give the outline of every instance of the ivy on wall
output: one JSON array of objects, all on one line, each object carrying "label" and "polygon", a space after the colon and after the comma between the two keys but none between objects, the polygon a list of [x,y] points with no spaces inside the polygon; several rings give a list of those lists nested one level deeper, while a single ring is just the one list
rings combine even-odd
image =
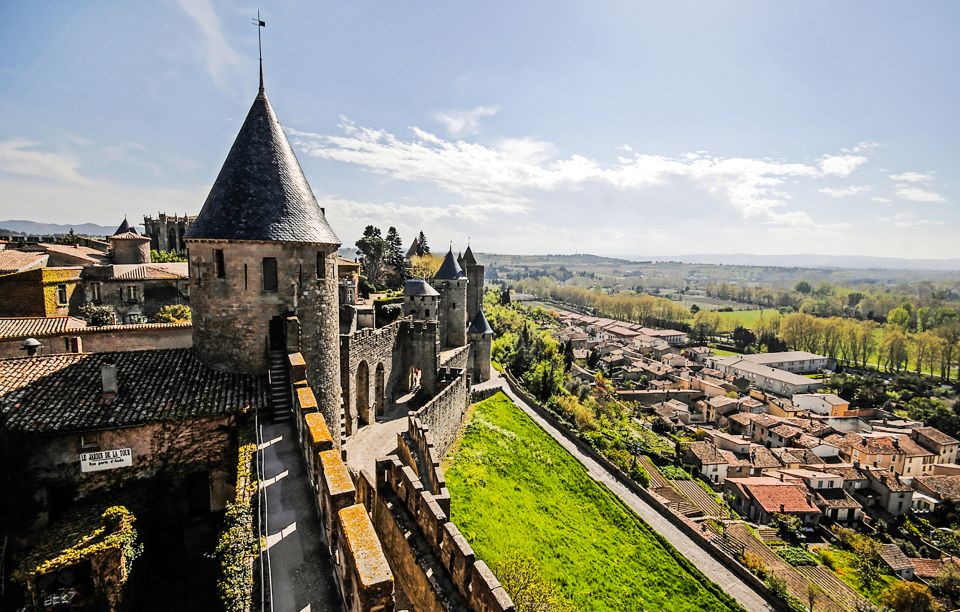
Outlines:
[{"label": "ivy on wall", "polygon": [[253,588],[253,558],[259,552],[260,544],[253,531],[253,520],[252,499],[257,490],[257,482],[252,470],[252,464],[256,450],[256,444],[247,443],[240,446],[238,456],[235,500],[227,504],[222,531],[212,557],[218,561],[220,568],[220,575],[217,582],[218,592],[225,611],[230,612],[246,612],[251,607]]}]

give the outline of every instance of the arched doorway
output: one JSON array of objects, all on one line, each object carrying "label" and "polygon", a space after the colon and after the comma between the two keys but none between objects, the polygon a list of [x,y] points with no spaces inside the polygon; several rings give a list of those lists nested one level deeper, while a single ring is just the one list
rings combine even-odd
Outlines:
[{"label": "arched doorway", "polygon": [[369,393],[370,388],[369,377],[369,368],[366,361],[361,361],[358,367],[356,377],[356,405],[359,422],[361,426],[369,423],[369,414],[370,410]]},{"label": "arched doorway", "polygon": [[385,382],[384,367],[383,363],[379,363],[376,369],[374,391],[374,406],[375,418],[378,417],[383,416],[384,412],[385,389],[384,388]]}]

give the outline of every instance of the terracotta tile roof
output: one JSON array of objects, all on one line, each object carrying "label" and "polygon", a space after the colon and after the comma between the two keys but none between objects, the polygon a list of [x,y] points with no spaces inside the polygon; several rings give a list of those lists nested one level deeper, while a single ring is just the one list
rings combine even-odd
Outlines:
[{"label": "terracotta tile roof", "polygon": [[949,557],[942,559],[934,559],[912,558],[910,559],[915,569],[915,575],[920,578],[929,579],[936,578],[951,565],[955,567],[960,566],[955,558]]},{"label": "terracotta tile roof", "polygon": [[0,275],[13,273],[29,269],[44,266],[49,256],[45,253],[29,252],[5,249],[0,251]]},{"label": "terracotta tile roof", "polygon": [[914,478],[914,483],[918,484],[935,494],[940,500],[949,499],[957,501],[960,500],[960,475],[923,475]]},{"label": "terracotta tile roof", "polygon": [[[769,483],[763,483],[743,482],[741,486],[768,514],[777,513],[818,513],[819,509],[809,501],[806,488],[802,485],[780,482],[771,478]],[[749,481],[753,479],[741,479]]]},{"label": "terracotta tile roof", "polygon": [[732,451],[724,450],[718,450],[718,452],[723,458],[728,465],[735,466],[750,466],[750,461],[746,459],[742,459],[736,456]]},{"label": "terracotta tile roof", "polygon": [[948,435],[933,427],[922,427],[914,430],[917,435],[922,436],[938,444],[945,445],[958,444],[960,441]]},{"label": "terracotta tile roof", "polygon": [[851,465],[822,465],[821,468],[825,472],[837,475],[841,477],[846,481],[858,481],[865,480],[866,478],[859,469]]},{"label": "terracotta tile roof", "polygon": [[769,428],[769,433],[781,436],[783,438],[790,438],[801,435],[802,431],[798,428],[786,424],[782,424],[770,429]]},{"label": "terracotta tile roof", "polygon": [[859,503],[843,489],[838,488],[832,489],[820,489],[815,492],[816,505],[821,508],[836,509],[859,509],[863,507]]},{"label": "terracotta tile roof", "polygon": [[902,482],[896,473],[880,468],[873,468],[866,468],[873,477],[879,481],[892,492],[912,492],[913,488]]},{"label": "terracotta tile roof", "polygon": [[689,443],[689,450],[701,463],[706,465],[713,464],[724,464],[726,461],[723,456],[719,454],[717,447],[713,443],[702,441]]},{"label": "terracotta tile roof", "polygon": [[880,557],[893,571],[897,572],[908,569],[912,570],[916,569],[911,561],[896,544],[882,544],[880,552]]},{"label": "terracotta tile roof", "polygon": [[86,328],[86,321],[72,317],[66,316],[64,317],[32,317],[0,318],[0,340],[25,339],[31,337],[38,338],[54,336],[66,333],[73,330]]},{"label": "terracotta tile roof", "polygon": [[901,436],[896,440],[895,445],[900,453],[908,457],[927,456],[934,456],[934,453],[923,447],[916,442],[912,438],[905,436]]},{"label": "terracotta tile roof", "polygon": [[781,463],[771,451],[765,447],[760,445],[751,445],[749,453],[751,465],[756,468],[774,468],[781,467]]},{"label": "terracotta tile roof", "polygon": [[[198,360],[191,349],[173,349],[89,354],[68,354],[0,360],[0,410],[11,429],[29,432],[48,433],[113,428],[171,419],[245,413],[267,405],[265,377],[215,371]],[[101,364],[116,363],[119,393],[109,404],[102,400]]]},{"label": "terracotta tile roof", "polygon": [[29,249],[49,253],[53,253],[70,257],[94,265],[108,261],[108,257],[106,253],[100,250],[80,245],[59,244],[51,243],[40,243]]}]

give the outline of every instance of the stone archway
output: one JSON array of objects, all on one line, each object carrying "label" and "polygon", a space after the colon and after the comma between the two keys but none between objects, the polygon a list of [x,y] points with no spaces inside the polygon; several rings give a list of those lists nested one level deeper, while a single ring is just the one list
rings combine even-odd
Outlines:
[{"label": "stone archway", "polygon": [[379,363],[376,368],[374,390],[374,410],[375,418],[383,415],[385,411],[385,371],[383,363]]},{"label": "stone archway", "polygon": [[369,396],[370,392],[369,367],[366,361],[361,361],[358,367],[356,375],[356,408],[360,426],[369,424],[370,420],[370,405]]}]

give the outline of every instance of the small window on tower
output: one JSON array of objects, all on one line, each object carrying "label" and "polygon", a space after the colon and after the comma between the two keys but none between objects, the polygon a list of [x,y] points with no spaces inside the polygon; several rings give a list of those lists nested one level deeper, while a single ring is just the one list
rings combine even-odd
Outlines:
[{"label": "small window on tower", "polygon": [[214,249],[214,257],[216,274],[217,278],[221,279],[225,278],[225,264],[223,250],[221,249]]},{"label": "small window on tower", "polygon": [[317,251],[316,271],[316,275],[317,279],[324,279],[326,276],[326,254],[322,251]]},{"label": "small window on tower", "polygon": [[278,289],[277,266],[276,258],[270,257],[265,257],[262,261],[262,272],[263,278],[262,283],[264,292],[276,292]]},{"label": "small window on tower", "polygon": [[58,284],[57,287],[57,301],[58,305],[66,305],[68,301],[67,288],[66,284]]},{"label": "small window on tower", "polygon": [[429,309],[425,309],[424,312],[424,317],[428,319],[430,316],[430,311]]}]

